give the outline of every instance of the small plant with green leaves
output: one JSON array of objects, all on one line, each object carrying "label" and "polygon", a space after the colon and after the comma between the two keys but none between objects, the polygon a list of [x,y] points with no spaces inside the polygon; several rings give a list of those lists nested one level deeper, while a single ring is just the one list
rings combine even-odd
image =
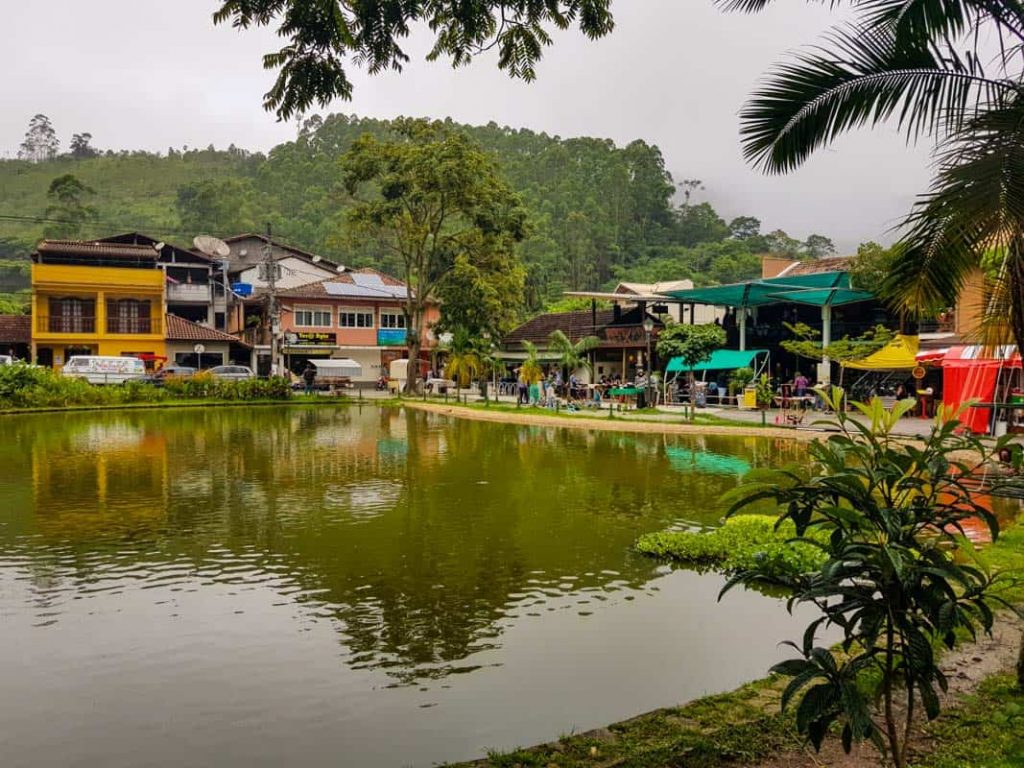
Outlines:
[{"label": "small plant with green leaves", "polygon": [[[820,548],[826,557],[819,568],[803,574],[764,568],[759,563],[735,573],[723,589],[723,594],[738,584],[780,588],[790,593],[789,606],[808,603],[821,614],[806,628],[801,645],[790,643],[800,656],[776,665],[772,671],[792,678],[782,696],[783,709],[796,700],[797,729],[818,749],[832,725],[837,723],[846,752],[856,740],[870,739],[899,768],[907,765],[907,744],[918,705],[931,720],[940,713],[938,690],[946,690],[947,680],[935,661],[934,647],[939,642],[952,649],[963,634],[974,636],[979,629],[990,633],[996,603],[1010,607],[994,589],[1003,576],[992,571],[964,535],[963,523],[970,518],[983,519],[995,541],[1000,532],[996,517],[976,500],[971,476],[1008,444],[1004,438],[990,444],[958,430],[959,422],[942,413],[922,444],[899,440],[891,433],[898,420],[913,407],[913,400],[900,401],[887,411],[877,397],[868,404],[854,403],[866,424],[840,410],[841,389],[821,394],[834,411],[839,433],[811,444],[809,464],[747,475],[747,482],[730,493],[737,496],[728,514],[732,516],[755,502],[774,501],[780,510],[777,525],[794,525],[797,541]],[[818,630],[829,625],[842,630],[842,656],[814,644]]]}]

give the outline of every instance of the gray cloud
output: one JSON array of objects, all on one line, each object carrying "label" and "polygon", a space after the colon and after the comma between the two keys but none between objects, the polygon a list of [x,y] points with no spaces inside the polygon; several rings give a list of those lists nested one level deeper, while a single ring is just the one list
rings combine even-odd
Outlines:
[{"label": "gray cloud", "polygon": [[[721,13],[709,0],[618,0],[614,5],[618,27],[611,37],[593,43],[571,33],[559,34],[540,67],[538,82],[527,84],[506,78],[488,54],[461,70],[422,60],[429,38],[419,30],[408,43],[413,60],[403,73],[372,77],[357,71],[355,100],[333,104],[330,110],[380,117],[410,115],[453,118],[468,123],[494,122],[556,134],[609,137],[622,144],[638,137],[659,145],[675,178],[701,178],[706,197],[727,216],[743,214],[761,217],[766,229],[784,228],[796,237],[815,231],[833,236],[844,251],[867,239],[890,240],[889,230],[928,181],[926,149],[908,149],[892,131],[864,132],[844,139],[789,176],[764,177],[744,163],[738,141],[738,110],[758,78],[787,51],[811,42],[837,18],[821,7],[798,0],[782,0],[767,13],[754,16]],[[240,33],[228,27],[212,27],[212,0],[105,0],[97,4],[59,0],[49,3],[5,3],[0,41],[0,67],[6,73],[0,84],[0,148],[12,157],[33,113],[49,114],[65,146],[73,132],[90,131],[97,146],[165,151],[168,146],[235,145],[264,150],[295,135],[295,124],[280,124],[259,106],[273,76],[261,68],[260,56],[280,43],[268,29]]]}]

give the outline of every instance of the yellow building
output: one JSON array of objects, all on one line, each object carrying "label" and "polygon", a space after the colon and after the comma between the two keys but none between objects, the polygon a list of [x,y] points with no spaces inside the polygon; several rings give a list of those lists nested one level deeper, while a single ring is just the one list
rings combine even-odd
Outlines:
[{"label": "yellow building", "polygon": [[39,364],[61,368],[71,355],[136,356],[148,361],[165,357],[164,319],[165,311],[165,275],[157,266],[158,253],[152,246],[114,243],[48,240],[41,242],[32,258],[32,357]]}]

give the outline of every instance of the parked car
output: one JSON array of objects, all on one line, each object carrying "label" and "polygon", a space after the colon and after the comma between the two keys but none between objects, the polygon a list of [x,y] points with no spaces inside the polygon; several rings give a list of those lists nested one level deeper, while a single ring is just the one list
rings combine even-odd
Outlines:
[{"label": "parked car", "polygon": [[14,362],[14,358],[10,355],[0,355],[0,366],[8,365],[12,365]]},{"label": "parked car", "polygon": [[190,378],[196,374],[197,369],[193,367],[183,366],[175,364],[168,364],[150,376],[146,377],[146,381],[160,387],[168,378]]},{"label": "parked car", "polygon": [[82,378],[93,384],[121,384],[131,381],[141,381],[145,379],[147,374],[144,362],[140,359],[132,357],[78,355],[70,357],[61,372],[64,376]]},{"label": "parked car", "polygon": [[223,365],[208,369],[209,373],[216,378],[228,380],[242,380],[255,378],[257,376],[252,369],[246,366],[236,365]]}]

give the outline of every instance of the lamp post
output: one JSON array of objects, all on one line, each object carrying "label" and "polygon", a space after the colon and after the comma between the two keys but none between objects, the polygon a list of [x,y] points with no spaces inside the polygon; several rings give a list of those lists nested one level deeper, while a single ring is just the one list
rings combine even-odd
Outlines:
[{"label": "lamp post", "polygon": [[652,375],[651,339],[654,328],[654,320],[649,316],[645,315],[643,323],[646,339],[646,358],[647,374],[645,392],[645,398],[650,404],[651,400],[650,394]]}]

